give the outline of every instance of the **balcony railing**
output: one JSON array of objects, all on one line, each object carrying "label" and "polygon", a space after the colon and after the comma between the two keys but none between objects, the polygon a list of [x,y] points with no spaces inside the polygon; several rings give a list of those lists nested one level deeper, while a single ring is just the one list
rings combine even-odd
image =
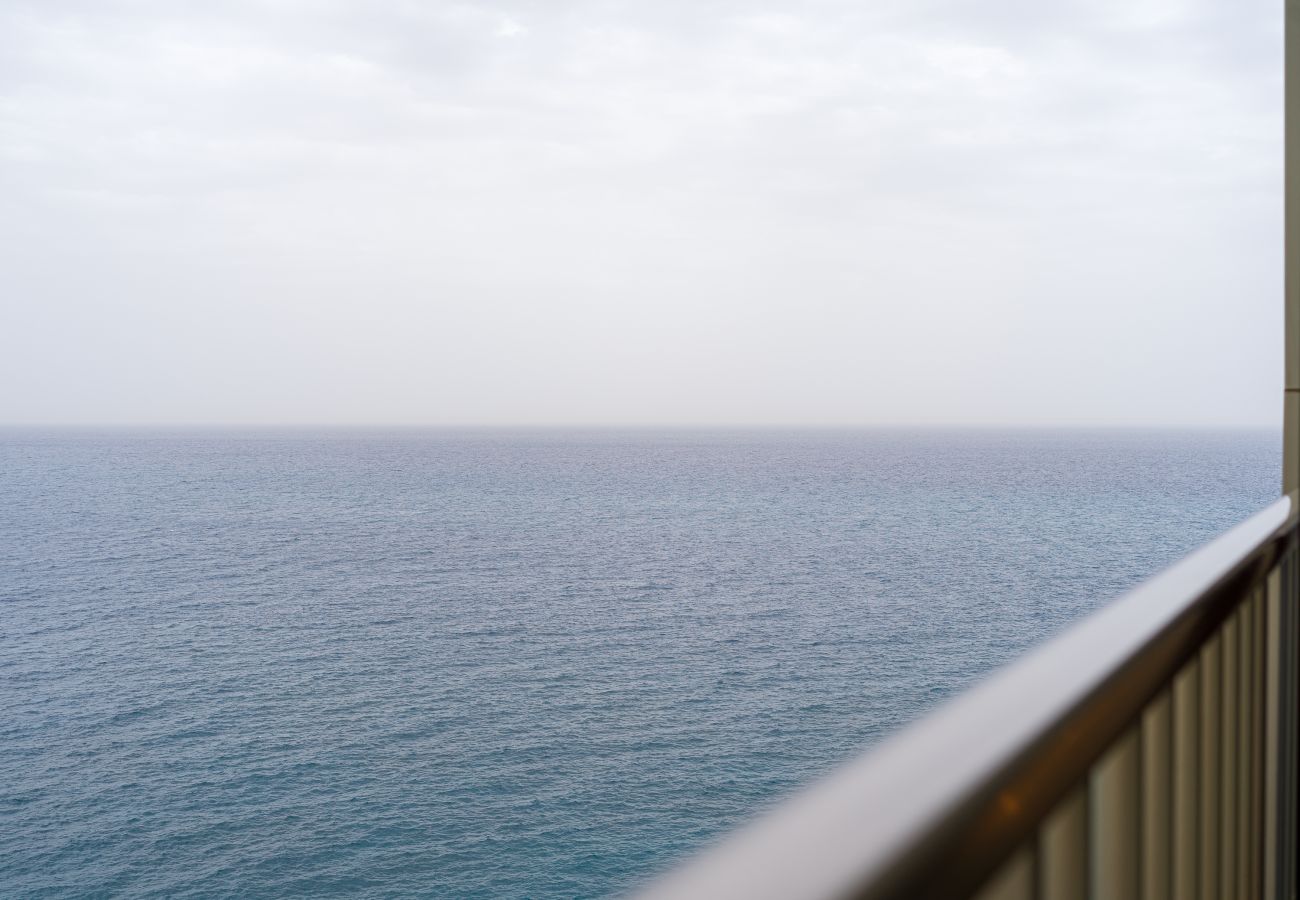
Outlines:
[{"label": "balcony railing", "polygon": [[1093,900],[1232,900],[1292,898],[1296,891],[1298,638],[1296,598],[1297,512],[1294,499],[1284,497],[1224,535],[651,887],[646,896],[655,900],[899,898]]}]

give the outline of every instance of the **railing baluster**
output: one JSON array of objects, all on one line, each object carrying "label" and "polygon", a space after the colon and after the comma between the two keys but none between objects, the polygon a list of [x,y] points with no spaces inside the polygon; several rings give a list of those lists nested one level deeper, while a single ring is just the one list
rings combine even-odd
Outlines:
[{"label": "railing baluster", "polygon": [[1291,610],[1288,601],[1290,578],[1290,561],[1282,575],[1278,597],[1277,629],[1278,633],[1278,678],[1276,715],[1278,731],[1278,755],[1276,860],[1278,867],[1277,896],[1291,900],[1293,881],[1290,874],[1290,859],[1293,854],[1291,822],[1294,804],[1291,798],[1294,780],[1290,771],[1292,756],[1291,723],[1292,719],[1291,658],[1294,652],[1290,631]]},{"label": "railing baluster", "polygon": [[1225,623],[1220,638],[1220,683],[1221,687],[1219,740],[1220,764],[1220,814],[1218,832],[1218,848],[1220,873],[1220,896],[1228,900],[1236,896],[1236,841],[1239,792],[1237,778],[1237,746],[1240,723],[1239,718],[1238,668],[1240,608]]},{"label": "railing baluster", "polygon": [[1170,900],[1171,859],[1172,759],[1172,699],[1170,691],[1164,691],[1147,709],[1142,722],[1142,794],[1141,799],[1142,821],[1142,896],[1147,900]]},{"label": "railing baluster", "polygon": [[1251,843],[1251,825],[1253,818],[1253,795],[1251,775],[1253,743],[1251,739],[1253,725],[1252,704],[1252,677],[1253,605],[1254,591],[1242,605],[1238,615],[1239,624],[1238,677],[1237,783],[1238,789],[1238,823],[1236,843],[1236,887],[1233,896],[1246,900],[1251,897],[1251,880],[1253,869],[1250,849]]},{"label": "railing baluster", "polygon": [[1281,689],[1281,667],[1280,572],[1275,569],[1267,578],[1265,613],[1266,625],[1265,672],[1265,741],[1267,748],[1264,771],[1264,813],[1266,825],[1264,836],[1264,893],[1266,900],[1276,900],[1281,896],[1280,821],[1283,775],[1281,763],[1282,732],[1279,714],[1282,710]]},{"label": "railing baluster", "polygon": [[1133,728],[1117,741],[1097,765],[1092,778],[1089,823],[1089,840],[1091,851],[1089,883],[1093,900],[1138,900],[1140,888],[1140,863],[1141,729]]},{"label": "railing baluster", "polygon": [[1281,576],[1278,595],[1278,704],[1277,708],[1279,773],[1277,787],[1278,814],[1277,855],[1278,872],[1277,897],[1291,899],[1294,889],[1294,878],[1291,862],[1295,849],[1293,841],[1294,799],[1295,780],[1291,771],[1294,756],[1293,725],[1294,718],[1293,661],[1295,646],[1292,630],[1293,609],[1290,601],[1294,563],[1288,556]]},{"label": "railing baluster", "polygon": [[1039,866],[1039,894],[1042,900],[1086,900],[1088,893],[1088,792],[1086,787],[1080,787],[1066,797],[1044,823],[1040,833]]},{"label": "railing baluster", "polygon": [[1196,657],[1174,678],[1173,693],[1174,750],[1173,757],[1174,782],[1173,803],[1173,895],[1180,900],[1198,900],[1199,890],[1200,736],[1200,664]]},{"label": "railing baluster", "polygon": [[1293,597],[1294,561],[1289,555],[1283,572],[1282,587],[1279,598],[1280,662],[1280,696],[1279,723],[1281,730],[1281,774],[1279,782],[1280,823],[1278,841],[1278,852],[1281,869],[1279,889],[1281,896],[1290,900],[1295,891],[1295,801],[1296,781],[1293,769],[1295,762],[1295,658],[1296,650]]},{"label": "railing baluster", "polygon": [[1200,792],[1200,900],[1216,900],[1219,896],[1219,868],[1220,764],[1221,634],[1221,630],[1207,641],[1200,654],[1201,689]]},{"label": "railing baluster", "polygon": [[1018,851],[1001,867],[975,896],[973,900],[1035,900],[1035,882],[1036,852],[1032,846],[1026,846]]},{"label": "railing baluster", "polygon": [[1256,828],[1255,843],[1256,889],[1262,900],[1270,895],[1267,886],[1269,869],[1265,854],[1265,846],[1274,824],[1269,821],[1268,798],[1269,744],[1269,626],[1269,595],[1268,580],[1264,581],[1255,608],[1255,681],[1257,696],[1255,707],[1255,729],[1258,746],[1255,754]]},{"label": "railing baluster", "polygon": [[1268,825],[1264,818],[1264,774],[1267,748],[1265,728],[1266,697],[1265,693],[1266,665],[1266,615],[1267,603],[1266,588],[1260,588],[1253,602],[1254,612],[1253,677],[1254,687],[1254,700],[1252,705],[1253,721],[1254,758],[1252,776],[1254,803],[1252,851],[1253,874],[1252,879],[1252,896],[1261,900],[1265,897],[1264,886],[1265,875],[1264,840]]}]

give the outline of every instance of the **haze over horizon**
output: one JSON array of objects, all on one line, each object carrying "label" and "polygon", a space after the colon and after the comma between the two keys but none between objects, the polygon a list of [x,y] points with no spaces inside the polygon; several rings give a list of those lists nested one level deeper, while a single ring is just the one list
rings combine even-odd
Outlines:
[{"label": "haze over horizon", "polygon": [[816,0],[765,13],[739,2],[304,2],[243,0],[209,8],[148,1],[0,0],[0,424],[191,425],[1164,425],[1277,427],[1282,405],[1282,10],[1278,4],[1156,0],[1050,4]]}]

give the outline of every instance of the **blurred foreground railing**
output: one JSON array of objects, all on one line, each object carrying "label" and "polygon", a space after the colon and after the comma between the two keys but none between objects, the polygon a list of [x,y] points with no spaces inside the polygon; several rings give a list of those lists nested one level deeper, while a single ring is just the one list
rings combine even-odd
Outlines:
[{"label": "blurred foreground railing", "polygon": [[1228,900],[1292,898],[1296,887],[1297,707],[1296,517],[1292,500],[1284,497],[1221,537],[656,884],[647,893],[647,900],[894,898],[981,898]]}]

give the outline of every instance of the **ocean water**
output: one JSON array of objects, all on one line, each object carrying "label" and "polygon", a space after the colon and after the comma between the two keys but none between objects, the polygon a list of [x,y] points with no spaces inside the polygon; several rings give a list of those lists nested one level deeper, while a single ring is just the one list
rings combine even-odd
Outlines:
[{"label": "ocean water", "polygon": [[1279,490],[1280,436],[1270,432],[806,432],[50,433],[0,432],[0,895],[8,897],[597,897],[623,892],[856,753],[1270,501]]}]

